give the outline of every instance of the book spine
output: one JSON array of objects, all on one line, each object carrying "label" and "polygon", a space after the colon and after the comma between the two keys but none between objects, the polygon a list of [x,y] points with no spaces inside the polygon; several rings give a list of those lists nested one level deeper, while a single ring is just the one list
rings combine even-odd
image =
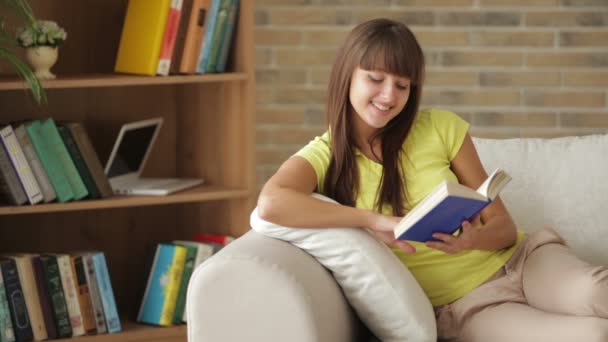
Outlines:
[{"label": "book spine", "polygon": [[211,48],[207,62],[205,68],[206,72],[212,73],[216,72],[217,60],[219,56],[220,52],[221,46],[227,26],[229,13],[233,0],[221,0],[220,10],[217,15],[214,31],[212,38]]},{"label": "book spine", "polygon": [[195,247],[181,245],[186,249],[186,255],[180,284],[179,285],[178,292],[174,314],[172,319],[174,324],[182,324],[183,318],[185,307],[187,288],[195,263],[197,252],[197,248]]},{"label": "book spine", "polygon": [[78,148],[68,128],[64,126],[59,126],[58,129],[59,133],[74,164],[89,194],[89,198],[99,198],[100,196],[92,176],[88,169]]},{"label": "book spine", "polygon": [[47,338],[52,339],[57,338],[57,330],[54,322],[52,305],[47,283],[42,263],[40,256],[34,256],[32,259],[32,264],[38,292],[41,309],[45,326],[47,333]]},{"label": "book spine", "polygon": [[76,144],[94,180],[101,197],[107,197],[112,196],[113,192],[98,156],[83,125],[79,123],[69,123],[67,125]]},{"label": "book spine", "polygon": [[177,35],[181,14],[183,0],[172,0],[171,5],[167,19],[159,60],[157,72],[157,75],[165,76],[169,75],[169,72]]},{"label": "book spine", "polygon": [[80,336],[85,334],[84,327],[82,321],[82,316],[78,300],[73,270],[71,266],[70,256],[66,254],[56,255],[60,275],[66,302],[68,314],[73,336]]},{"label": "book spine", "polygon": [[220,244],[225,245],[229,243],[235,239],[231,236],[225,235],[201,234],[197,234],[194,236],[194,240],[201,242],[208,243],[216,243]]},{"label": "book spine", "polygon": [[34,273],[32,261],[32,256],[11,256],[16,263],[18,274],[25,300],[31,327],[33,332],[34,340],[39,341],[47,339],[48,337],[44,320]]},{"label": "book spine", "polygon": [[0,341],[13,342],[15,341],[15,335],[11,319],[3,278],[0,271]]},{"label": "book spine", "polygon": [[63,168],[53,150],[51,149],[41,133],[41,123],[37,120],[29,124],[26,125],[26,130],[38,155],[52,185],[54,189],[59,202],[66,202],[71,200],[74,198],[74,194],[66,178]]},{"label": "book spine", "polygon": [[19,143],[12,127],[9,124],[0,130],[0,137],[23,188],[30,204],[36,204],[44,199],[39,186],[25,157],[22,149]]},{"label": "book spine", "polygon": [[205,31],[197,64],[196,73],[205,73],[208,61],[211,48],[215,25],[217,17],[220,7],[220,0],[211,0],[211,4],[205,25]]},{"label": "book spine", "polygon": [[[197,253],[193,270],[199,265],[212,256],[214,252],[214,248],[210,244],[199,242],[187,242],[190,244],[196,245]],[[184,311],[182,317],[182,322],[187,322],[187,312],[184,307]],[[186,298],[185,308],[187,305],[187,296]]]},{"label": "book spine", "polygon": [[56,197],[55,192],[46,173],[27,133],[24,125],[20,125],[14,129],[17,139],[22,148],[24,154],[37,181],[42,193],[44,202],[47,203],[53,201]]},{"label": "book spine", "polygon": [[177,31],[172,59],[170,65],[170,74],[175,74],[179,73],[179,68],[183,57],[183,52],[185,45],[190,16],[193,10],[193,6],[194,0],[183,0],[178,28],[177,27]]},{"label": "book spine", "polygon": [[57,329],[58,338],[72,337],[72,330],[62,283],[58,264],[55,256],[45,255],[40,257],[43,268],[51,301],[55,325]]},{"label": "book spine", "polygon": [[179,72],[189,74],[196,73],[197,69],[197,65],[200,53],[209,11],[210,0],[193,0],[192,9],[189,20],[188,27],[184,44],[184,48],[182,58],[179,67]]},{"label": "book spine", "polygon": [[86,273],[83,262],[82,256],[72,256],[70,257],[77,288],[77,296],[81,311],[84,329],[86,334],[94,334],[96,330],[95,314],[92,305],[89,289],[86,278]]},{"label": "book spine", "polygon": [[[157,324],[160,322],[160,313],[164,299],[164,292],[162,288],[161,278],[165,276],[165,272],[170,266],[174,250],[174,246],[170,246],[165,244],[158,244],[150,263],[146,269],[149,269],[148,277],[145,285],[145,289],[142,297],[141,304],[137,316],[137,321],[142,323]],[[145,259],[148,264],[149,258]]]},{"label": "book spine", "polygon": [[0,195],[2,202],[3,202],[15,205],[20,205],[27,202],[27,197],[20,183],[17,175],[11,163],[7,152],[2,144],[0,144],[0,168]]},{"label": "book spine", "polygon": [[230,9],[226,31],[223,39],[217,63],[216,71],[220,73],[224,73],[225,72],[232,46],[233,46],[233,40],[236,23],[237,23],[240,4],[240,0],[234,0],[234,1]]},{"label": "book spine", "polygon": [[176,246],[173,261],[169,270],[169,277],[167,285],[165,289],[166,296],[162,308],[160,320],[160,325],[165,325],[163,326],[171,325],[176,304],[178,292],[185,263],[186,255],[186,249],[180,246]]},{"label": "book spine", "polygon": [[91,296],[91,301],[95,315],[96,329],[98,334],[105,333],[107,332],[107,330],[103,308],[103,304],[101,302],[101,297],[93,261],[90,255],[84,255],[83,258],[84,263],[87,282]]},{"label": "book spine", "polygon": [[10,259],[7,259],[0,261],[0,267],[3,278],[9,310],[10,311],[12,324],[17,341],[31,341],[33,338],[33,334],[30,323],[27,309],[24,297],[20,283],[17,269],[15,261]]},{"label": "book spine", "polygon": [[99,285],[102,303],[108,328],[108,332],[112,333],[121,332],[121,325],[116,305],[108,268],[104,254],[101,251],[92,256],[95,270]]},{"label": "book spine", "polygon": [[53,118],[49,118],[41,124],[41,131],[49,145],[51,149],[55,150],[55,155],[58,156],[60,162],[66,175],[69,184],[74,194],[74,199],[78,200],[87,196],[88,192],[73,162],[60,136]]}]

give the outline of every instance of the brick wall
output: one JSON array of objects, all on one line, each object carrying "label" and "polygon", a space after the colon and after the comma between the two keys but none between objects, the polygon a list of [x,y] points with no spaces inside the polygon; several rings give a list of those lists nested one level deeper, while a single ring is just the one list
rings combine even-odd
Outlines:
[{"label": "brick wall", "polygon": [[423,95],[423,106],[433,106],[455,111],[472,124],[472,133],[477,136],[508,137],[579,135],[608,131],[608,0],[293,0],[256,0],[257,154],[258,181],[260,185],[274,172],[280,163],[316,135],[325,130],[324,104],[329,70],[337,48],[351,28],[358,23],[376,17],[388,17],[404,22],[414,31],[422,45],[427,60],[427,77]]}]

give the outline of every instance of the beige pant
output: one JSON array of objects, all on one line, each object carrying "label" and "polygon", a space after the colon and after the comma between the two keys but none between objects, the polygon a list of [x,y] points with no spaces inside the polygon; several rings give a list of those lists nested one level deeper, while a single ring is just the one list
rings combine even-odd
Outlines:
[{"label": "beige pant", "polygon": [[562,341],[608,342],[608,267],[591,265],[577,258],[553,229],[544,229],[529,236],[499,272],[479,287],[455,302],[436,308],[438,324],[438,334],[443,341],[489,342]]}]

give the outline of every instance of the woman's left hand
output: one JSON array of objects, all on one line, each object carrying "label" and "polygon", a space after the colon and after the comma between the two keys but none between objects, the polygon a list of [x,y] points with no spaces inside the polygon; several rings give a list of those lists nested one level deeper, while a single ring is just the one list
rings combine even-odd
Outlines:
[{"label": "woman's left hand", "polygon": [[430,241],[426,242],[426,246],[432,248],[442,251],[449,254],[454,254],[462,251],[474,249],[475,245],[476,237],[482,225],[480,216],[478,215],[470,221],[463,221],[461,234],[457,236],[443,233],[437,233],[433,234],[434,238],[441,241]]}]

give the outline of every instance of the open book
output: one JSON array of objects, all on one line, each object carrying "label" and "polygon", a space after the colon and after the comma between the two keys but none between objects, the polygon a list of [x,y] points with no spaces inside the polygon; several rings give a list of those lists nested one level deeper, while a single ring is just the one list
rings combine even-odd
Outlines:
[{"label": "open book", "polygon": [[491,202],[512,178],[504,170],[496,169],[478,189],[474,190],[463,185],[447,181],[441,183],[415,207],[403,217],[394,230],[395,239],[425,242],[433,239],[432,234],[438,232],[452,234],[459,228],[464,220],[470,220]]}]

